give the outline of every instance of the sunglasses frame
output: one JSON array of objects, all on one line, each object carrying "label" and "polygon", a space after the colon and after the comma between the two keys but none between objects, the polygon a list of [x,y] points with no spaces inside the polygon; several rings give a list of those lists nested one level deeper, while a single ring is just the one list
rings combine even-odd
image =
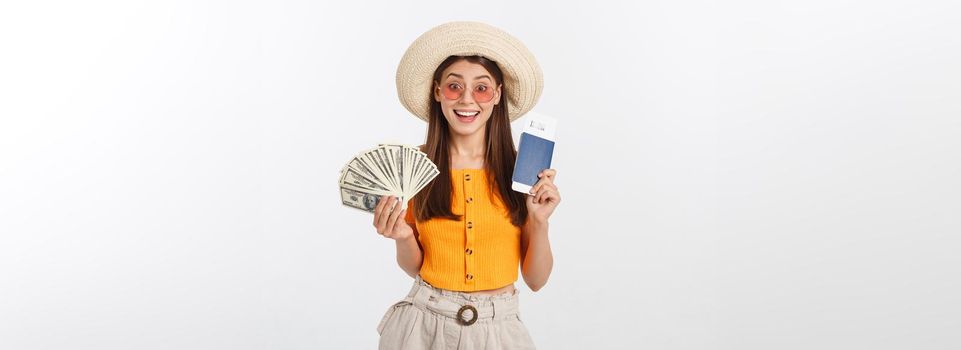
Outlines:
[{"label": "sunglasses frame", "polygon": [[[494,100],[498,95],[500,90],[499,89],[502,84],[498,84],[497,87],[491,87],[495,90],[490,100],[486,101],[479,101],[474,94],[474,89],[471,90],[471,95],[474,100],[479,103],[488,103]],[[436,89],[441,90],[440,94],[448,101],[453,101],[458,100],[463,97],[463,93],[455,99],[448,98],[443,92],[442,87],[440,83],[435,81]]]}]

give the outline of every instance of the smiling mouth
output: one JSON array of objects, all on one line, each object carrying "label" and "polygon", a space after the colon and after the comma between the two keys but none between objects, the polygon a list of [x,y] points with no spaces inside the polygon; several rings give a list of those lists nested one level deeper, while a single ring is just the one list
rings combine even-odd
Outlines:
[{"label": "smiling mouth", "polygon": [[455,114],[459,120],[465,123],[469,123],[474,121],[477,117],[479,115],[479,111],[470,111],[454,110]]},{"label": "smiling mouth", "polygon": [[463,117],[471,117],[475,116],[480,112],[478,111],[470,111],[454,110],[457,115]]}]

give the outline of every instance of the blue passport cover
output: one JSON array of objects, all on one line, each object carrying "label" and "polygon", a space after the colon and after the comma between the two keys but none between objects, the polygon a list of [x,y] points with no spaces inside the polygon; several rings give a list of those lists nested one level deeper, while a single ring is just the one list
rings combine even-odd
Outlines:
[{"label": "blue passport cover", "polygon": [[537,176],[542,170],[550,168],[554,146],[554,142],[526,133],[521,133],[520,138],[518,155],[515,164],[512,181],[521,183],[532,186],[539,180]]}]

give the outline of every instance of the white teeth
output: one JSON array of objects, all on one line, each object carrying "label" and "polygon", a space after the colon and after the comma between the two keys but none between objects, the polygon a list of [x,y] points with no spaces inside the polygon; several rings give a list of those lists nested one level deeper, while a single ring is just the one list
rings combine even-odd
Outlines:
[{"label": "white teeth", "polygon": [[477,115],[478,112],[467,113],[458,111],[455,111],[456,114],[460,116],[469,117],[471,117]]}]

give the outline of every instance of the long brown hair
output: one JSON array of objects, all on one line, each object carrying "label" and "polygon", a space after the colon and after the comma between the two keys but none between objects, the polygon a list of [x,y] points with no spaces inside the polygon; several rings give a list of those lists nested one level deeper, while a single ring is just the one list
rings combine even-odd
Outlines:
[{"label": "long brown hair", "polygon": [[[488,171],[488,182],[492,186],[488,189],[494,196],[494,189],[509,211],[512,224],[519,227],[525,223],[528,214],[525,199],[525,194],[513,191],[511,187],[513,170],[516,157],[516,149],[513,141],[506,98],[507,94],[506,86],[503,86],[503,74],[495,62],[480,56],[450,56],[438,66],[433,76],[433,82],[440,81],[442,72],[454,63],[463,60],[482,65],[493,76],[495,83],[501,85],[501,102],[495,105],[485,127],[486,138],[485,167]],[[419,222],[435,217],[440,217],[453,220],[460,220],[460,216],[452,214],[451,205],[453,187],[450,176],[450,156],[449,151],[450,127],[447,120],[444,116],[439,102],[435,101],[432,94],[428,96],[430,105],[426,143],[422,147],[422,151],[437,165],[439,172],[438,176],[413,198],[414,205],[417,209],[415,216]]]}]

